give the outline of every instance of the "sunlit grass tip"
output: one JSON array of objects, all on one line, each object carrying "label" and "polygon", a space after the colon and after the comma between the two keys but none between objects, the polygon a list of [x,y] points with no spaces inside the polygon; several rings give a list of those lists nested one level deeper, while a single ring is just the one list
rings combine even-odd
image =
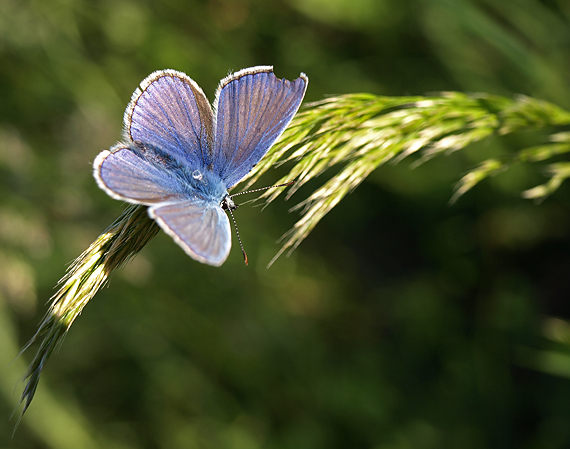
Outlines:
[{"label": "sunlit grass tip", "polygon": [[23,405],[16,427],[30,405],[36,391],[43,368],[54,351],[60,347],[70,327],[86,305],[107,281],[110,274],[134,257],[157,233],[160,228],[149,218],[145,206],[129,205],[125,210],[70,266],[66,274],[59,282],[60,288],[51,300],[51,304],[36,333],[23,348],[20,354],[37,342],[41,341],[40,346],[23,378],[25,385],[19,403]]},{"label": "sunlit grass tip", "polygon": [[[473,143],[495,136],[503,136],[511,133],[544,130],[551,136],[543,145],[523,148],[497,158],[483,159],[476,167],[468,168],[451,193],[451,204],[482,181],[505,171],[517,164],[541,162],[570,151],[570,132],[560,132],[559,127],[570,124],[570,113],[551,103],[524,96],[509,98],[485,94],[466,94],[458,92],[447,92],[433,96],[386,97],[363,93],[338,96],[307,105],[295,117],[280,139],[249,176],[248,187],[270,168],[287,163],[292,164],[289,173],[276,182],[282,183],[295,180],[294,186],[286,192],[288,198],[308,183],[326,172],[332,174],[304,200],[291,209],[301,211],[301,217],[282,239],[283,245],[269,266],[283,253],[290,254],[309,234],[323,217],[382,164],[397,163],[415,154],[419,154],[412,167],[439,155],[448,155],[463,149]],[[552,193],[570,174],[567,163],[559,163],[540,170],[548,179],[546,183],[521,193],[524,198],[541,199]],[[261,195],[268,203],[276,199],[283,191],[277,189]]]}]

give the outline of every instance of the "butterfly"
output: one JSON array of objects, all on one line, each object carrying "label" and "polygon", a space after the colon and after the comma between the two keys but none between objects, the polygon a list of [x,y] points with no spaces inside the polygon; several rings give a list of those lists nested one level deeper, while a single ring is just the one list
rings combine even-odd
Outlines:
[{"label": "butterfly", "polygon": [[160,70],[149,75],[134,92],[124,115],[124,141],[100,153],[94,161],[94,176],[100,188],[113,198],[131,203],[148,206],[148,214],[186,253],[199,262],[219,267],[228,257],[231,246],[231,227],[226,211],[231,212],[237,207],[227,192],[243,179],[263,157],[289,124],[302,102],[309,79],[303,73],[293,81],[276,78],[272,66],[257,66],[238,71],[220,81],[212,108],[200,87],[184,73],[173,70]]}]

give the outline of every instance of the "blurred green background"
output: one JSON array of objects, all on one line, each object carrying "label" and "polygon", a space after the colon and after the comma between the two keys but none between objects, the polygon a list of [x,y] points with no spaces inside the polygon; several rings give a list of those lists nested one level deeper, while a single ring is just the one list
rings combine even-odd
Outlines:
[{"label": "blurred green background", "polygon": [[[11,415],[22,388],[15,386],[36,348],[13,361],[22,345],[33,335],[55,286],[67,267],[125,207],[98,189],[90,173],[94,157],[120,139],[123,112],[134,89],[153,70],[168,68],[184,71],[199,83],[211,100],[218,81],[231,70],[272,63],[278,77],[294,78],[303,70],[310,78],[306,101],[320,100],[327,94],[366,92],[384,95],[423,94],[445,90],[478,91],[511,96],[522,92],[570,108],[570,3],[565,0],[184,0],[0,0],[0,401],[0,448],[446,448],[570,448],[570,190],[566,185],[540,205],[521,199],[520,190],[540,183],[544,176],[533,167],[513,169],[480,185],[450,207],[453,184],[482,158],[512,150],[536,135],[489,139],[462,152],[411,169],[409,161],[381,168],[328,215],[290,258],[281,257],[268,271],[265,266],[280,247],[276,241],[299,217],[287,209],[309,195],[321,182],[303,187],[289,202],[279,200],[266,209],[244,207],[235,212],[251,266],[245,267],[237,246],[221,269],[202,265],[187,257],[168,237],[161,233],[96,296],[73,326],[60,352],[47,365],[36,397],[13,439]],[[272,184],[288,167],[267,173],[259,186]]]}]

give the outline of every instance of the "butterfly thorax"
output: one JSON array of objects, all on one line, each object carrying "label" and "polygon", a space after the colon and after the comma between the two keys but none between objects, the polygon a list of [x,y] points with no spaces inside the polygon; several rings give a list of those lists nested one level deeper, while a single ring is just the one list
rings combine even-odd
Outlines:
[{"label": "butterfly thorax", "polygon": [[205,199],[221,202],[228,193],[224,183],[221,178],[208,169],[201,167],[197,168],[186,166],[179,170],[178,176],[183,183],[189,188],[188,192],[192,194],[197,194]]}]

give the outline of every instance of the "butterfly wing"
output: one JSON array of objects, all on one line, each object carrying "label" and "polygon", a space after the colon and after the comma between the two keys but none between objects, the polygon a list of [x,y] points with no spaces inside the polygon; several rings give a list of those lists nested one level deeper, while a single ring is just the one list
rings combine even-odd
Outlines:
[{"label": "butterfly wing", "polygon": [[272,66],[259,66],[236,72],[221,81],[217,91],[214,106],[216,113],[216,122],[213,158],[213,171],[221,176],[228,188],[238,183],[259,161],[286,128],[301,104],[309,79],[303,74],[294,81],[279,79],[274,75]]},{"label": "butterfly wing", "polygon": [[149,214],[160,226],[188,255],[200,262],[219,267],[228,258],[231,246],[231,231],[228,217],[218,204],[213,202],[199,199],[190,199],[170,204],[152,206],[149,210]]},{"label": "butterfly wing", "polygon": [[200,262],[216,266],[220,266],[228,257],[231,246],[231,232],[228,217],[215,200],[202,198],[196,191],[191,194],[185,191],[162,153],[147,148],[144,153],[139,149],[120,146],[110,151],[104,151],[96,159],[94,165],[94,173],[99,186],[114,198],[130,202],[149,206],[149,215],[189,255]]},{"label": "butterfly wing", "polygon": [[163,202],[174,201],[182,197],[182,192],[179,184],[169,171],[158,163],[153,163],[139,151],[135,151],[124,145],[120,144],[110,150],[106,150],[100,153],[94,162],[94,176],[100,188],[113,198],[133,203],[149,205]]},{"label": "butterfly wing", "polygon": [[133,94],[131,101],[125,112],[124,120],[125,130],[128,138],[133,141],[152,145],[159,148],[181,161],[187,162],[192,166],[209,166],[211,162],[213,135],[213,114],[210,104],[200,87],[184,73],[172,70],[161,70],[153,73],[147,77]]}]

